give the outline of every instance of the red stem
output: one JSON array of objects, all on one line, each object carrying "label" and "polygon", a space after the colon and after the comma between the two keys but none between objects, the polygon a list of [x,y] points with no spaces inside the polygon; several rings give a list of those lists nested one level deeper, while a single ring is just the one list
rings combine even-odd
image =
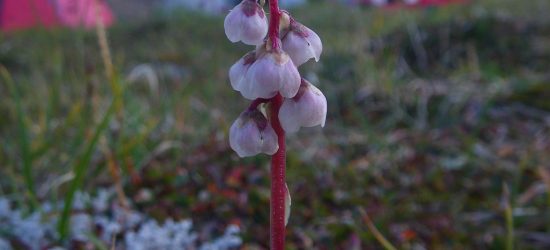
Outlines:
[{"label": "red stem", "polygon": [[270,40],[272,44],[272,48],[276,51],[280,48],[279,39],[279,34],[280,18],[281,14],[280,10],[278,6],[278,0],[269,0],[270,14],[270,20],[269,33],[268,35]]},{"label": "red stem", "polygon": [[[285,146],[285,133],[279,121],[279,111],[283,101],[283,98],[279,92],[276,96],[271,99],[271,107],[270,118],[272,126],[278,137],[279,150],[272,156],[271,169],[271,199],[270,222],[271,246],[271,250],[283,250],[285,243],[285,197],[286,193],[285,184],[286,151]],[[271,42],[271,47],[274,51],[278,51],[280,47],[279,29],[281,13],[278,4],[278,0],[269,0],[270,14],[269,39]]]},{"label": "red stem", "polygon": [[278,93],[271,101],[271,120],[272,126],[278,137],[279,150],[272,156],[271,175],[271,215],[270,219],[271,245],[271,250],[283,250],[285,242],[285,171],[286,161],[285,138],[285,133],[281,125],[278,117],[279,111],[283,101],[283,97]]}]

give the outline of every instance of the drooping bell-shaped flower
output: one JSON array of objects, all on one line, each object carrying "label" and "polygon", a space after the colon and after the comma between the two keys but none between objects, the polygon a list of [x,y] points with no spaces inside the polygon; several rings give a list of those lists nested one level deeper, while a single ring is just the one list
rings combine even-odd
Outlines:
[{"label": "drooping bell-shaped flower", "polygon": [[288,31],[282,40],[283,50],[287,52],[296,66],[300,66],[309,60],[313,58],[317,61],[319,61],[322,51],[322,43],[320,37],[313,31],[307,27],[291,19]]},{"label": "drooping bell-shaped flower", "polygon": [[248,110],[242,113],[238,119],[234,122],[230,129],[229,138],[231,148],[241,157],[247,157],[256,155],[260,153],[264,153],[270,155],[274,155],[277,151],[279,146],[278,145],[277,136],[274,130],[264,115],[259,110],[256,109],[252,110]]},{"label": "drooping bell-shaped flower", "polygon": [[231,67],[230,72],[230,80],[232,85],[235,90],[240,91],[244,98],[252,100],[259,98],[263,98],[267,99],[272,97],[279,93],[284,97],[289,98],[295,96],[299,89],[301,77],[296,67],[288,55],[283,50],[273,50],[267,51],[261,46],[257,51],[247,54]]},{"label": "drooping bell-shaped flower", "polygon": [[298,131],[300,127],[311,127],[319,125],[324,126],[326,118],[327,108],[327,102],[326,98],[320,90],[306,80],[303,79],[299,90],[296,96],[292,98],[285,99],[280,109],[279,118],[282,126],[285,131],[291,133]]},{"label": "drooping bell-shaped flower", "polygon": [[230,41],[235,43],[241,41],[246,44],[251,45],[259,45],[263,43],[268,31],[268,22],[263,8],[254,0],[243,0],[241,3],[234,7],[226,17],[224,23],[225,33]]}]

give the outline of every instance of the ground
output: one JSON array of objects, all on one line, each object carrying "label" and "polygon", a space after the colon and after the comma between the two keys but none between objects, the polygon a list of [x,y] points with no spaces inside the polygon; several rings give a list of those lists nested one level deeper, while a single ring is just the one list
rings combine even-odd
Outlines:
[{"label": "ground", "polygon": [[[301,74],[321,89],[328,99],[329,109],[325,128],[304,129],[288,138],[287,180],[292,198],[292,211],[288,228],[287,249],[382,249],[369,224],[371,220],[383,236],[400,249],[502,249],[512,245],[519,249],[549,249],[550,243],[550,22],[548,1],[531,1],[529,5],[516,1],[483,0],[470,4],[438,8],[396,10],[349,8],[329,3],[317,3],[292,11],[297,19],[317,32],[323,40],[324,50],[320,63],[309,63],[300,68]],[[157,17],[146,23],[119,24],[108,31],[114,74],[110,81],[105,75],[105,65],[95,32],[67,30],[34,31],[0,36],[0,62],[2,70],[0,89],[0,177],[1,195],[11,197],[28,207],[65,196],[77,187],[92,193],[99,188],[121,184],[132,206],[160,220],[167,218],[192,218],[195,224],[212,228],[219,233],[229,223],[240,224],[245,249],[266,249],[269,241],[269,157],[263,156],[241,159],[228,147],[228,128],[248,103],[229,84],[227,71],[250,47],[228,42],[223,31],[223,18],[186,13],[169,17]],[[81,170],[82,178],[71,178]]]}]

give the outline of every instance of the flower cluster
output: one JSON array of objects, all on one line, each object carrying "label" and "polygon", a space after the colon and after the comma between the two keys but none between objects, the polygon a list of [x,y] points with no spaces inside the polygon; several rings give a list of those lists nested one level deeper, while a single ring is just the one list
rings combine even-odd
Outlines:
[{"label": "flower cluster", "polygon": [[230,68],[229,73],[230,82],[233,89],[241,93],[243,97],[252,101],[250,107],[240,115],[231,127],[230,132],[230,146],[242,157],[252,156],[261,153],[272,155],[276,153],[279,147],[276,134],[268,119],[265,110],[260,109],[260,104],[270,103],[272,99],[279,94],[284,98],[278,117],[281,125],[285,132],[290,133],[298,131],[300,127],[324,126],[327,112],[327,100],[320,90],[301,77],[297,67],[312,59],[318,61],[322,52],[322,42],[318,35],[307,27],[293,19],[287,11],[281,11],[279,33],[275,36],[267,37],[269,24],[262,5],[256,0],[244,0],[226,15],[224,23],[225,33],[231,42],[242,42],[246,44],[256,46],[255,50],[248,53],[239,60]]}]

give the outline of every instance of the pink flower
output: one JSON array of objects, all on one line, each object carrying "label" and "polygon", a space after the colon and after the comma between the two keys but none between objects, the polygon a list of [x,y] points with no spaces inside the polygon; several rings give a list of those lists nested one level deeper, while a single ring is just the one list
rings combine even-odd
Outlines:
[{"label": "pink flower", "polygon": [[287,32],[282,41],[283,50],[287,52],[296,66],[299,66],[306,62],[312,58],[316,61],[319,61],[322,51],[322,43],[320,37],[313,31],[307,27],[291,19],[288,34]]},{"label": "pink flower", "polygon": [[271,98],[280,92],[283,97],[289,98],[295,96],[299,89],[301,77],[296,67],[288,55],[283,51],[267,51],[261,46],[256,52],[252,52],[246,55],[231,67],[230,72],[230,80],[233,88],[238,91],[246,98],[252,100],[259,98]]},{"label": "pink flower", "polygon": [[224,23],[225,32],[229,40],[234,43],[241,41],[246,44],[251,45],[258,45],[262,44],[267,33],[268,29],[268,22],[264,11],[260,5],[254,0],[244,0],[233,9],[230,12],[226,17]]},{"label": "pink flower", "polygon": [[241,92],[245,98],[251,99],[262,98],[271,98],[280,92],[283,97],[292,97],[296,95],[300,85],[300,75],[296,67],[288,55],[282,51],[271,51],[263,54],[251,65],[246,75],[246,81],[248,81],[248,89]]},{"label": "pink flower", "polygon": [[260,153],[264,153],[270,155],[272,155],[276,153],[279,147],[276,134],[266,118],[261,112],[256,109],[254,110],[250,110],[243,112],[237,120],[233,124],[230,129],[229,138],[231,148],[241,157],[247,157],[256,155]]},{"label": "pink flower", "polygon": [[297,132],[300,127],[311,127],[319,125],[324,127],[326,118],[327,108],[327,102],[326,98],[319,89],[307,81],[303,79],[298,94],[294,97],[289,99],[285,99],[280,109],[279,118],[282,126],[285,131],[290,133]]}]

